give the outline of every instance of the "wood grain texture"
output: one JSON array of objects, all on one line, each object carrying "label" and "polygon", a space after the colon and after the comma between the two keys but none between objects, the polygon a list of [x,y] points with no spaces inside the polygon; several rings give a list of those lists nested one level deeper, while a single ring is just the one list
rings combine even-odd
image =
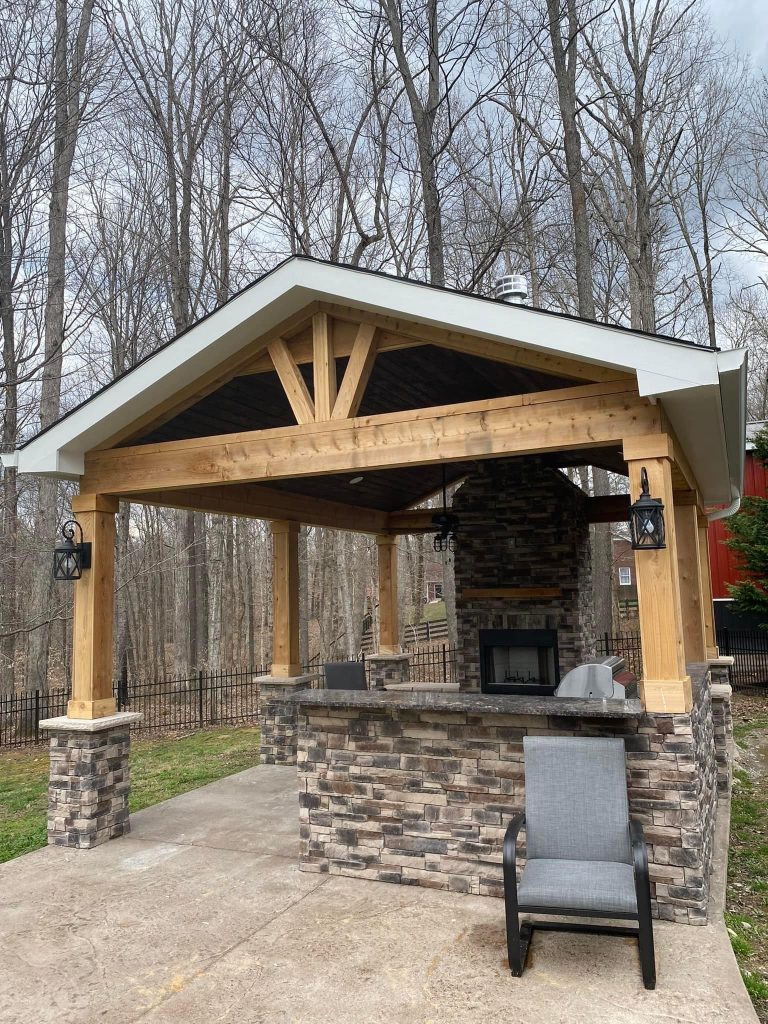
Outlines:
[{"label": "wood grain texture", "polygon": [[686,662],[702,662],[706,660],[706,643],[704,613],[702,599],[702,570],[701,572],[696,504],[675,504],[674,509],[675,527],[680,585],[684,651]]},{"label": "wood grain texture", "polygon": [[635,559],[643,666],[643,679],[650,681],[644,692],[645,707],[650,711],[666,712],[685,704],[684,690],[686,677],[681,604],[671,467],[671,459],[664,457],[646,457],[629,462],[630,492],[634,500],[641,492],[641,470],[646,468],[651,495],[661,498],[665,506],[666,548],[659,550],[642,550],[635,553]]},{"label": "wood grain texture", "polygon": [[72,506],[82,529],[84,542],[91,542],[91,566],[74,585],[74,596],[72,674],[72,692],[67,711],[67,717],[77,719],[101,718],[116,712],[116,704],[113,694],[112,669],[113,645],[115,514],[119,503],[111,496],[89,493],[73,498]]},{"label": "wood grain texture", "polygon": [[284,339],[280,337],[273,340],[268,347],[269,354],[298,424],[309,423],[315,421],[315,407],[311,396],[300,371],[294,360],[290,350]]},{"label": "wood grain texture", "polygon": [[273,555],[273,656],[271,675],[279,678],[294,677],[301,674],[299,647],[299,571],[298,548],[299,524],[279,521],[272,523]]},{"label": "wood grain texture", "polygon": [[698,541],[699,547],[699,558],[701,569],[701,597],[705,631],[706,658],[710,659],[719,657],[714,619],[713,596],[709,555],[708,536],[709,522],[705,515],[698,513],[697,518]]},{"label": "wood grain texture", "polygon": [[314,374],[315,418],[320,422],[330,421],[337,396],[337,384],[332,327],[327,313],[319,312],[312,317],[313,341],[313,370]]},{"label": "wood grain texture", "polygon": [[271,488],[247,484],[232,484],[226,486],[191,489],[165,490],[125,495],[124,499],[136,503],[269,520],[282,520],[306,525],[374,534],[383,531],[387,526],[387,513],[374,509],[314,497],[308,501],[306,497]]},{"label": "wood grain texture", "polygon": [[336,400],[331,418],[335,420],[344,419],[356,416],[373,367],[376,354],[375,326],[368,324],[360,324]]},{"label": "wood grain texture", "polygon": [[398,555],[397,538],[390,535],[378,535],[377,539],[379,618],[379,644],[378,653],[387,654],[401,653],[399,631],[398,570]]},{"label": "wood grain texture", "polygon": [[[322,474],[487,458],[611,445],[634,433],[649,434],[660,426],[658,409],[632,392],[616,392],[616,385],[606,384],[442,407],[333,422],[131,447],[87,454],[84,488],[115,494],[226,483],[264,481]],[[607,388],[603,395],[592,391],[596,387]]]}]

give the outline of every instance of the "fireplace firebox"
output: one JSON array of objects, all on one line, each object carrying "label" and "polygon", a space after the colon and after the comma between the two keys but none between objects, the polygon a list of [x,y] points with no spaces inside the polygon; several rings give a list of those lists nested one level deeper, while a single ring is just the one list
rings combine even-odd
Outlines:
[{"label": "fireplace firebox", "polygon": [[488,629],[479,631],[481,679],[481,691],[488,693],[540,696],[553,694],[560,680],[557,638],[557,631],[546,629],[533,630],[527,629]]}]

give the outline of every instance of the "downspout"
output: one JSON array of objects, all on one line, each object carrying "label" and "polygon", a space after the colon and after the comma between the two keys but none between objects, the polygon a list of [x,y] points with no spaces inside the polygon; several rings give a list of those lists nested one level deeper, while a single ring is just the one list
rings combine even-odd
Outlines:
[{"label": "downspout", "polygon": [[706,513],[708,521],[712,522],[730,517],[738,512],[740,508],[742,499],[741,494],[733,487],[731,487],[732,492],[735,496],[730,504],[725,508],[716,510],[712,512]]}]

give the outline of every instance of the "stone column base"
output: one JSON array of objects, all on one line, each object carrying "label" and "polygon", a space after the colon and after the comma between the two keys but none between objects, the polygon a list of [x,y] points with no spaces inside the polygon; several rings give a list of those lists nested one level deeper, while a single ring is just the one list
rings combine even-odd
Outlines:
[{"label": "stone column base", "polygon": [[48,828],[48,844],[83,849],[89,849],[130,832],[128,801],[130,789],[130,724],[143,718],[140,713],[124,712],[97,719],[72,719],[61,717],[40,721],[40,729],[50,732],[50,766]]},{"label": "stone column base", "polygon": [[730,684],[730,671],[734,664],[735,659],[729,655],[710,659],[709,658],[710,674],[713,684]]},{"label": "stone column base", "polygon": [[260,760],[262,764],[297,765],[298,718],[297,707],[290,698],[298,690],[310,686],[312,677],[308,675],[291,677],[260,676],[256,679],[259,689]]},{"label": "stone column base", "polygon": [[370,689],[383,689],[390,684],[400,684],[408,682],[410,678],[410,661],[408,653],[402,654],[374,654],[366,657],[365,662],[369,669]]},{"label": "stone column base", "polygon": [[713,682],[710,688],[712,703],[712,713],[714,732],[715,755],[717,764],[717,781],[718,795],[722,797],[730,794],[732,779],[733,751],[733,727],[731,703],[732,687],[727,684]]}]

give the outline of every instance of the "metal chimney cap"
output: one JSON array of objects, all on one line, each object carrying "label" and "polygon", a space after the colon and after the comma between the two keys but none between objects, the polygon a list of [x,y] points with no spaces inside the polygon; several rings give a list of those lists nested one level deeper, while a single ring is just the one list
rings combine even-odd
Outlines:
[{"label": "metal chimney cap", "polygon": [[525,276],[517,274],[503,276],[496,281],[494,291],[495,298],[513,304],[524,305],[528,297],[528,284]]}]

